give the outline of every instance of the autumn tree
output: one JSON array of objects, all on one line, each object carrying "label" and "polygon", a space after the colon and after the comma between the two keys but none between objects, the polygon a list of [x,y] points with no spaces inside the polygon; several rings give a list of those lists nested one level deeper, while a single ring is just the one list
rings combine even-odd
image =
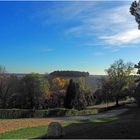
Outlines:
[{"label": "autumn tree", "polygon": [[121,59],[120,59],[116,61],[106,70],[106,71],[108,75],[108,80],[110,80],[112,84],[111,91],[114,97],[115,97],[116,104],[118,107],[119,103],[119,101],[122,97],[123,99],[123,94],[125,89],[128,88],[129,82],[129,80],[134,68],[133,69],[133,64],[131,63],[123,63],[125,62]]},{"label": "autumn tree", "polygon": [[57,90],[62,90],[65,86],[65,80],[64,79],[59,77],[56,77],[52,79],[52,89]]}]

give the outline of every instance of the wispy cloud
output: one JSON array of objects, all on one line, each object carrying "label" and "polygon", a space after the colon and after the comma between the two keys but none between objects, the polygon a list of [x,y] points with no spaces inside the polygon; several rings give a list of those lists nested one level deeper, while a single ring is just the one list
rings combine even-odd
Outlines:
[{"label": "wispy cloud", "polygon": [[[84,38],[85,42],[86,46],[99,46],[103,47],[108,45],[109,47],[108,48],[114,50],[114,46],[118,48],[116,49],[115,47],[115,51],[123,47],[121,46],[127,45],[131,48],[133,46],[129,44],[135,44],[140,42],[140,32],[137,28],[137,24],[135,21],[134,17],[130,15],[129,10],[129,9],[131,2],[129,1],[122,1],[120,5],[119,3],[115,1],[113,6],[107,7],[103,6],[104,2],[102,1],[98,2],[92,1],[88,2],[84,1],[77,1],[73,2],[60,2],[51,6],[51,8],[41,10],[39,16],[43,17],[44,20],[43,23],[48,25],[51,24],[55,24],[54,28],[58,26],[60,26],[64,27],[67,22],[66,26],[67,25],[64,30],[65,35],[75,37],[79,37]],[[89,38],[88,39],[87,41],[85,38]],[[109,1],[108,4],[109,6]]]},{"label": "wispy cloud", "polygon": [[[137,28],[137,23],[135,23],[135,18],[130,15],[129,10],[130,5],[129,4],[125,4],[125,5],[114,7],[110,9],[103,9],[102,12],[96,12],[98,13],[97,15],[99,16],[92,16],[90,15],[86,17],[86,19],[83,18],[81,21],[82,24],[79,26],[70,28],[67,32],[72,33],[75,35],[79,34],[83,35],[87,35],[93,37],[94,39],[96,36],[100,45],[100,46],[105,45],[105,44],[110,46],[108,47],[111,48],[117,45],[118,48],[121,48],[121,45],[126,45],[126,43],[129,47],[133,47],[129,44],[133,44],[138,43],[140,42],[140,32]],[[90,43],[93,42],[92,39],[86,44],[93,44],[94,47],[98,43]]]},{"label": "wispy cloud", "polygon": [[36,12],[35,18],[36,16],[38,17],[42,19],[43,19],[43,24],[48,24],[46,25],[53,24],[57,24],[57,25],[62,23],[63,25],[65,22],[69,22],[71,20],[79,21],[84,16],[90,11],[91,11],[93,7],[96,3],[95,1],[88,1],[90,2],[82,1],[73,1],[75,2],[68,1],[54,2],[56,1],[52,2],[52,5],[50,5],[50,8],[45,8],[41,9],[37,14]]},{"label": "wispy cloud", "polygon": [[110,36],[103,36],[99,38],[102,39],[107,43],[111,45],[118,45],[129,44],[134,43],[132,44],[140,42],[140,31],[137,30],[139,29],[130,29],[132,30],[128,30],[124,32],[120,32],[117,34]]}]

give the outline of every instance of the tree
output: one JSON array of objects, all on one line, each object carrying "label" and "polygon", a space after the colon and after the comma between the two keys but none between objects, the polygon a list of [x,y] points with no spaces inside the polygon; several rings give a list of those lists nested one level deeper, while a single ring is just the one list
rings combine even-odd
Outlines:
[{"label": "tree", "polygon": [[81,88],[80,83],[75,83],[75,97],[73,101],[72,99],[72,104],[73,108],[78,109],[76,110],[81,110],[86,108],[87,104],[87,102],[85,96],[85,91]]},{"label": "tree", "polygon": [[21,81],[20,94],[21,92],[22,98],[21,102],[22,102],[21,106],[25,108],[29,108],[34,109],[32,108],[38,109],[42,108],[45,100],[45,95],[46,97],[49,92],[49,84],[47,80],[38,74],[35,73],[29,74],[24,77],[23,78]]},{"label": "tree", "polygon": [[65,102],[64,107],[66,108],[70,108],[68,109],[74,108],[80,110],[86,108],[87,104],[86,95],[87,92],[84,79],[82,78],[81,77],[78,81],[74,81],[71,79],[68,86],[66,93]]},{"label": "tree", "polygon": [[52,89],[55,90],[62,90],[65,86],[65,80],[64,79],[59,77],[56,77],[52,79]]},{"label": "tree", "polygon": [[136,80],[135,81],[136,85],[134,93],[134,97],[136,100],[139,106],[140,106],[140,76],[139,78],[140,72],[140,60],[137,65],[133,66],[136,68],[137,68],[137,73],[138,75]]},{"label": "tree", "polygon": [[116,106],[120,105],[119,104],[119,100],[123,97],[122,95],[125,89],[128,88],[130,76],[132,74],[134,67],[133,69],[133,64],[131,63],[124,63],[122,59],[120,59],[116,61],[106,70],[105,71],[107,72],[108,76],[108,80],[110,80],[112,84],[112,91],[111,91],[113,95],[115,98],[116,102]]},{"label": "tree", "polygon": [[16,89],[17,77],[13,76],[8,76],[6,73],[5,67],[0,66],[0,108],[10,108],[13,106],[9,103],[11,103],[12,98],[16,93],[17,87]]},{"label": "tree", "polygon": [[67,88],[66,92],[66,96],[64,102],[64,107],[70,109],[72,109],[73,105],[72,107],[72,100],[74,100],[76,93],[75,92],[76,86],[75,81],[74,83],[72,79],[71,79]]}]

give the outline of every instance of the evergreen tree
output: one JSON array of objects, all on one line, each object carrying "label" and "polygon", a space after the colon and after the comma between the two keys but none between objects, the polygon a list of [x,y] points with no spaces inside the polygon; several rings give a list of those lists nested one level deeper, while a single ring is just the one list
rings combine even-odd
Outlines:
[{"label": "evergreen tree", "polygon": [[66,93],[66,95],[64,103],[64,107],[70,109],[72,109],[73,105],[72,107],[72,101],[75,97],[75,88],[76,86],[75,81],[74,83],[72,79],[71,79],[68,86]]}]

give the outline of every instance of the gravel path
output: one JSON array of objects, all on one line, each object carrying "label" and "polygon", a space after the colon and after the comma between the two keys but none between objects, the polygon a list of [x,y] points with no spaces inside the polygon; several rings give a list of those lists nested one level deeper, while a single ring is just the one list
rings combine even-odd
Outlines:
[{"label": "gravel path", "polygon": [[124,108],[122,109],[118,109],[109,111],[105,113],[102,113],[94,115],[90,115],[76,116],[63,117],[59,117],[53,119],[55,120],[65,121],[80,120],[84,120],[93,118],[97,119],[102,118],[107,118],[116,116],[121,114],[129,110],[128,108]]}]

